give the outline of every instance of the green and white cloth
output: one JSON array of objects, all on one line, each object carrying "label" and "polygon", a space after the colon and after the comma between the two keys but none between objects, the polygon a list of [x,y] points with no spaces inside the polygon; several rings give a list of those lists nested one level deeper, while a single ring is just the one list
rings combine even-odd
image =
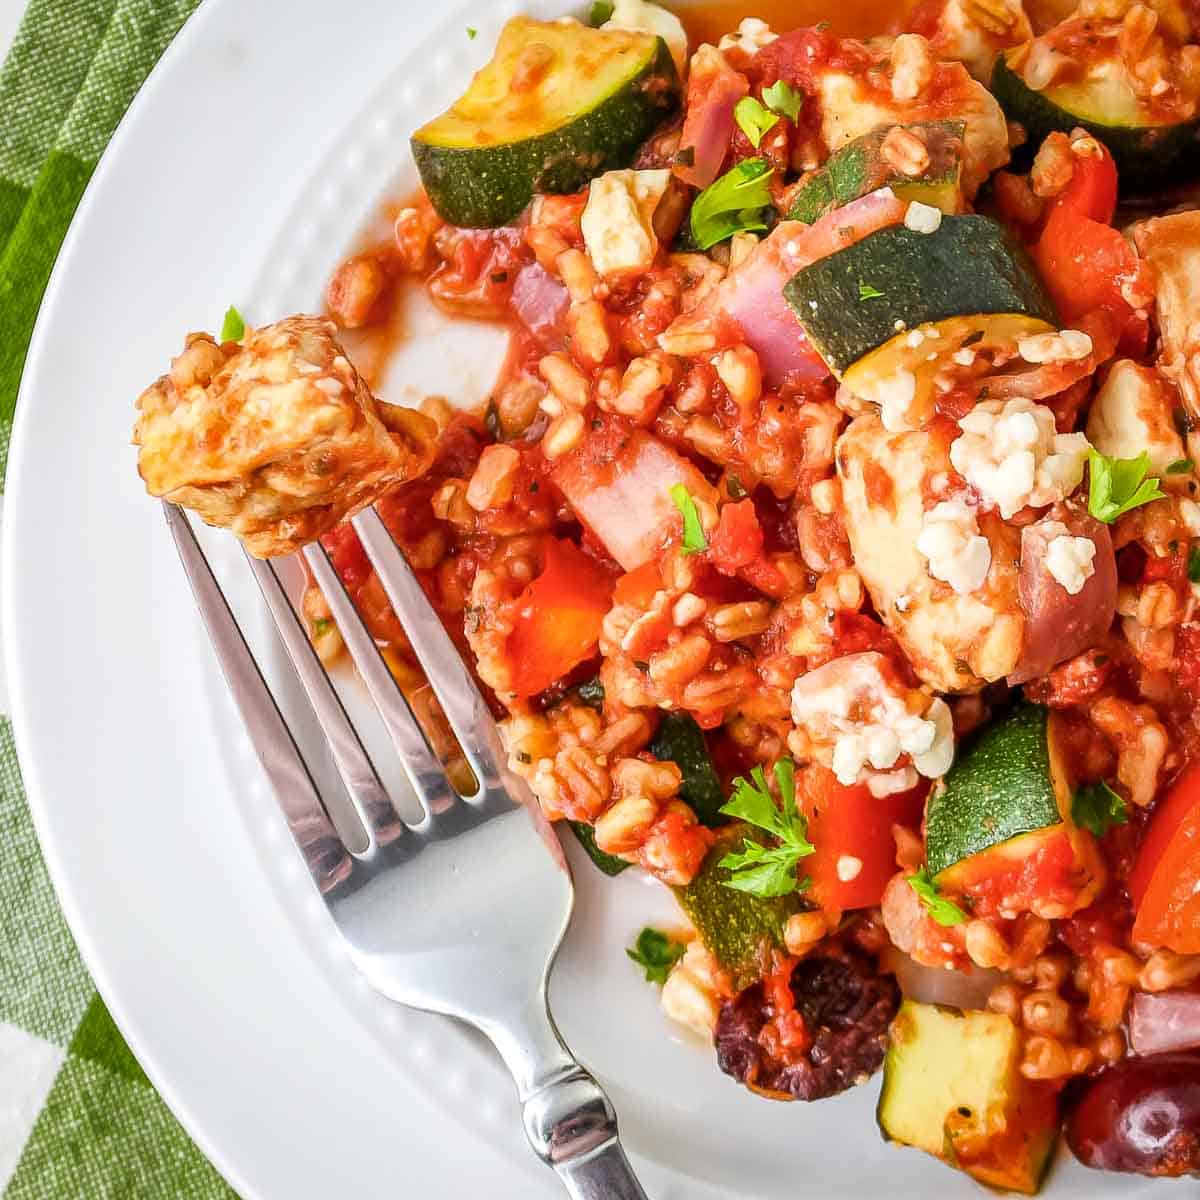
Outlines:
[{"label": "green and white cloth", "polygon": [[[0,716],[0,1200],[237,1200],[164,1106],[119,1034],[77,953],[40,855],[23,791],[9,721]],[[199,0],[31,0],[0,75],[0,472],[3,476],[20,375],[41,297],[69,223],[102,152],[134,94]]]}]

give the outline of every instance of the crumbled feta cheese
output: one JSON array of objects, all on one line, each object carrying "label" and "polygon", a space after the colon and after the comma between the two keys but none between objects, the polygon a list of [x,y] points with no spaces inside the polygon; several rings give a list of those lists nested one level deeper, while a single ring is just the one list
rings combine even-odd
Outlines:
[{"label": "crumbled feta cheese", "polygon": [[907,594],[902,594],[896,597],[894,604],[895,610],[901,613],[906,613],[909,609],[911,605],[911,597]]},{"label": "crumbled feta cheese", "polygon": [[851,855],[840,855],[835,866],[838,879],[842,882],[847,883],[852,881],[860,875],[863,868],[863,863],[861,859]]},{"label": "crumbled feta cheese", "polygon": [[863,398],[879,405],[882,424],[890,432],[899,432],[907,429],[907,414],[916,396],[916,376],[911,370],[901,369],[893,374],[864,383]]},{"label": "crumbled feta cheese", "polygon": [[975,591],[982,586],[991,564],[991,550],[987,539],[981,535],[974,511],[961,500],[940,502],[923,516],[923,529],[916,539],[916,549],[928,559],[928,572],[934,578],[948,583],[957,594],[964,595]]},{"label": "crumbled feta cheese", "polygon": [[964,367],[969,367],[975,362],[976,356],[976,352],[969,347],[963,347],[953,353],[952,360],[957,364]]},{"label": "crumbled feta cheese", "polygon": [[941,210],[935,206],[927,205],[919,201],[913,201],[907,209],[904,220],[905,227],[912,231],[924,234],[931,234],[937,231],[941,225],[942,214]]},{"label": "crumbled feta cheese", "polygon": [[1044,527],[1047,532],[1054,535],[1047,545],[1044,560],[1045,565],[1051,576],[1071,595],[1079,594],[1086,582],[1094,573],[1095,544],[1090,538],[1071,535],[1066,526],[1052,521]]},{"label": "crumbled feta cheese", "polygon": [[688,45],[686,33],[678,16],[659,5],[643,0],[614,0],[613,15],[600,28],[654,33],[662,38],[671,54],[680,78],[685,76],[688,60]]},{"label": "crumbled feta cheese", "polygon": [[1039,364],[1071,362],[1083,359],[1092,353],[1093,344],[1091,337],[1082,331],[1067,329],[1056,333],[1050,332],[1025,336],[1018,339],[1018,351],[1021,357],[1030,363]]},{"label": "crumbled feta cheese", "polygon": [[776,40],[778,35],[772,31],[766,22],[758,18],[748,17],[741,21],[736,32],[723,35],[718,44],[718,49],[724,51],[737,48],[752,56],[759,50]]},{"label": "crumbled feta cheese", "polygon": [[[865,652],[839,658],[798,678],[792,690],[792,716],[818,747],[832,748],[827,759],[837,779],[846,786],[866,782],[876,796],[909,789],[916,783],[916,774],[945,773],[953,755],[953,731],[949,710],[941,699],[932,699],[922,715],[909,709],[909,697],[882,672],[886,660],[878,652]],[[910,757],[912,768],[899,762],[904,756]]]},{"label": "crumbled feta cheese", "polygon": [[653,228],[653,215],[670,181],[670,170],[637,170],[625,169],[608,172],[592,180],[586,205],[581,218],[581,227],[587,252],[597,272],[602,275],[615,271],[642,270],[651,267],[658,248],[658,241]]},{"label": "crumbled feta cheese", "polygon": [[924,334],[920,328],[909,331],[905,338],[905,345],[911,348],[918,348],[926,338]]},{"label": "crumbled feta cheese", "polygon": [[1006,520],[1025,506],[1042,507],[1063,499],[1080,486],[1089,445],[1084,434],[1057,434],[1052,410],[1023,397],[1009,400],[981,402],[958,422],[963,434],[951,444],[950,457],[954,468],[978,490],[986,505],[995,505]]}]

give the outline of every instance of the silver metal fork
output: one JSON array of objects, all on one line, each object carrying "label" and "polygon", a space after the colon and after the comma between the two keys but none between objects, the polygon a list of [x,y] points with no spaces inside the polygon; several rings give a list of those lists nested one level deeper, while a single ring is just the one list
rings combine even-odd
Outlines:
[{"label": "silver metal fork", "polygon": [[455,792],[320,544],[302,552],[377,708],[423,811],[421,822],[405,824],[325,672],[271,562],[248,558],[292,665],[326,739],[344,794],[323,796],[249,649],[183,510],[164,504],[167,519],[216,653],[258,756],[352,961],[376,990],[397,1002],[463,1019],[490,1038],[515,1079],[528,1141],[577,1200],[647,1200],[620,1145],[614,1108],[597,1082],[568,1052],[547,1009],[547,978],[571,914],[574,887],[561,848],[522,781],[510,774],[494,722],[470,674],[378,514],[366,508],[352,522],[478,782],[475,795],[463,799]]}]

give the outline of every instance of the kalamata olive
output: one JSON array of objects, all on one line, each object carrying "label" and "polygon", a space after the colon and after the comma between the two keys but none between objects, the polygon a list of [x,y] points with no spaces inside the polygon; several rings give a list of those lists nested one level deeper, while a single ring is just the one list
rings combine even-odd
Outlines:
[{"label": "kalamata olive", "polygon": [[1066,1124],[1067,1141],[1076,1157],[1088,1167],[1155,1176],[1177,1176],[1200,1171],[1200,1054],[1179,1053],[1126,1059],[1083,1085]]}]

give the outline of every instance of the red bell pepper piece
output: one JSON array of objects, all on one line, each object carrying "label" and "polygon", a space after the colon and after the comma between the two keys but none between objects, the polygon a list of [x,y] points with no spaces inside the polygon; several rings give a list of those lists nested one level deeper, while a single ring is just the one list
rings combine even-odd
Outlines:
[{"label": "red bell pepper piece", "polygon": [[543,572],[527,586],[520,596],[515,624],[507,642],[507,651],[514,664],[513,689],[519,697],[529,697],[544,690],[594,653],[603,619],[610,607],[613,582],[606,570],[569,542],[549,538],[545,545]]},{"label": "red bell pepper piece", "polygon": [[1136,907],[1133,940],[1187,954],[1200,953],[1200,766],[1190,770],[1179,779],[1155,811],[1141,846],[1129,879],[1129,891]]}]

